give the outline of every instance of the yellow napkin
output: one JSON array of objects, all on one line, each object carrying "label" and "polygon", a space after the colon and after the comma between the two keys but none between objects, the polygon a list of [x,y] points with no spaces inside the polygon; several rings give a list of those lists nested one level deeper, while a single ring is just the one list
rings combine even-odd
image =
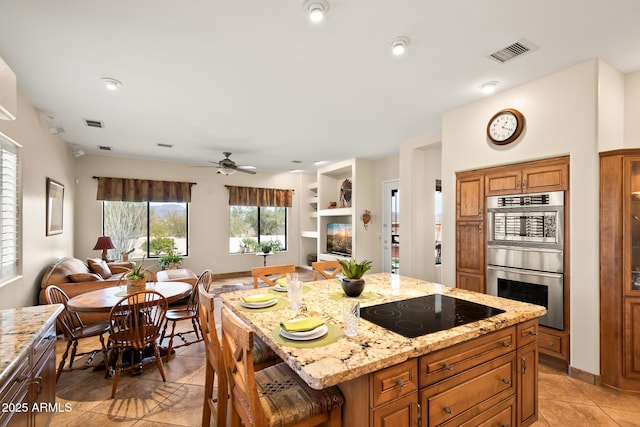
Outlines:
[{"label": "yellow napkin", "polygon": [[324,321],[318,318],[314,317],[308,317],[310,318],[299,319],[282,322],[280,324],[281,328],[288,332],[303,332],[312,330],[320,326],[324,325]]},{"label": "yellow napkin", "polygon": [[280,285],[280,287],[285,288],[287,287],[287,281],[286,277],[283,277],[276,280],[276,284]]},{"label": "yellow napkin", "polygon": [[258,295],[254,295],[243,297],[242,298],[244,302],[249,303],[258,303],[270,301],[276,298],[275,296],[266,294],[260,294]]}]

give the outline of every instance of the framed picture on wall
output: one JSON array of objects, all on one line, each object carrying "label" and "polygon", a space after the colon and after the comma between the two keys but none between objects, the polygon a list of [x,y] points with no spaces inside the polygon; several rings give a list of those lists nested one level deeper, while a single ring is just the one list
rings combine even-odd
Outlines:
[{"label": "framed picture on wall", "polygon": [[64,191],[64,186],[60,183],[52,179],[48,178],[46,180],[46,198],[47,202],[46,211],[46,236],[60,234],[63,232],[63,213]]}]

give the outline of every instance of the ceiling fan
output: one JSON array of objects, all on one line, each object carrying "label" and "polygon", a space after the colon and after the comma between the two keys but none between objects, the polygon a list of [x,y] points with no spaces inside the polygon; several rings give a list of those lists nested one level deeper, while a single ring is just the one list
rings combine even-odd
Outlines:
[{"label": "ceiling fan", "polygon": [[230,152],[223,152],[225,158],[217,162],[211,161],[209,162],[215,165],[218,169],[219,174],[227,175],[231,175],[237,171],[249,174],[256,174],[256,172],[250,169],[255,169],[251,166],[237,166],[235,162],[229,158],[232,153]]}]

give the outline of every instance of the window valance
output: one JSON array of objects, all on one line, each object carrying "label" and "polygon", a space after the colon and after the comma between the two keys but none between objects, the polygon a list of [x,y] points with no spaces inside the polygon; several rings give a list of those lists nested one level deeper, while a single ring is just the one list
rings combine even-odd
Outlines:
[{"label": "window valance", "polygon": [[229,206],[260,206],[283,207],[291,207],[293,190],[289,189],[280,189],[247,187],[231,186],[226,186],[229,191]]},{"label": "window valance", "polygon": [[184,182],[161,181],[138,179],[103,177],[93,177],[98,179],[97,200],[112,201],[141,202],[191,202],[191,188],[194,183]]}]

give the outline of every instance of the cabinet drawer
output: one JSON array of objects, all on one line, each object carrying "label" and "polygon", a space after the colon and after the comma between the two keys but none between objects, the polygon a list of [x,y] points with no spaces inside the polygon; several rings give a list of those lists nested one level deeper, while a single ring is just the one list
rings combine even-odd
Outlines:
[{"label": "cabinet drawer", "polygon": [[516,361],[515,353],[511,353],[483,364],[425,389],[421,393],[421,400],[423,412],[428,418],[430,425],[438,425],[456,418],[455,424],[462,423],[491,408],[501,401],[515,395]]},{"label": "cabinet drawer", "polygon": [[534,319],[517,325],[517,346],[518,348],[536,341],[538,338],[538,320]]},{"label": "cabinet drawer", "polygon": [[371,406],[374,407],[386,403],[417,390],[418,388],[418,366],[417,359],[415,358],[399,364],[379,371],[371,374]]},{"label": "cabinet drawer", "polygon": [[480,364],[498,357],[516,349],[516,330],[514,326],[453,347],[419,357],[420,371],[420,387],[424,387],[455,375]]},{"label": "cabinet drawer", "polygon": [[539,339],[538,344],[540,349],[543,349],[553,353],[562,354],[562,337],[547,334],[543,332],[539,332]]},{"label": "cabinet drawer", "polygon": [[23,357],[18,363],[12,374],[7,379],[4,383],[0,385],[0,401],[5,403],[13,401],[15,397],[21,389],[29,387],[30,371],[29,357]]},{"label": "cabinet drawer", "polygon": [[[466,422],[459,424],[462,427],[481,427],[504,426],[516,426],[516,406],[514,397],[502,402],[490,409]],[[449,423],[444,424],[444,426],[450,426],[457,425],[456,420],[454,420]]]},{"label": "cabinet drawer", "polygon": [[55,331],[54,324],[44,332],[38,341],[34,345],[34,365],[38,364],[43,355],[48,354],[52,348],[55,353],[56,336]]},{"label": "cabinet drawer", "polygon": [[416,391],[401,398],[391,403],[387,404],[375,409],[371,413],[372,419],[369,425],[375,427],[418,427],[418,392]]}]

